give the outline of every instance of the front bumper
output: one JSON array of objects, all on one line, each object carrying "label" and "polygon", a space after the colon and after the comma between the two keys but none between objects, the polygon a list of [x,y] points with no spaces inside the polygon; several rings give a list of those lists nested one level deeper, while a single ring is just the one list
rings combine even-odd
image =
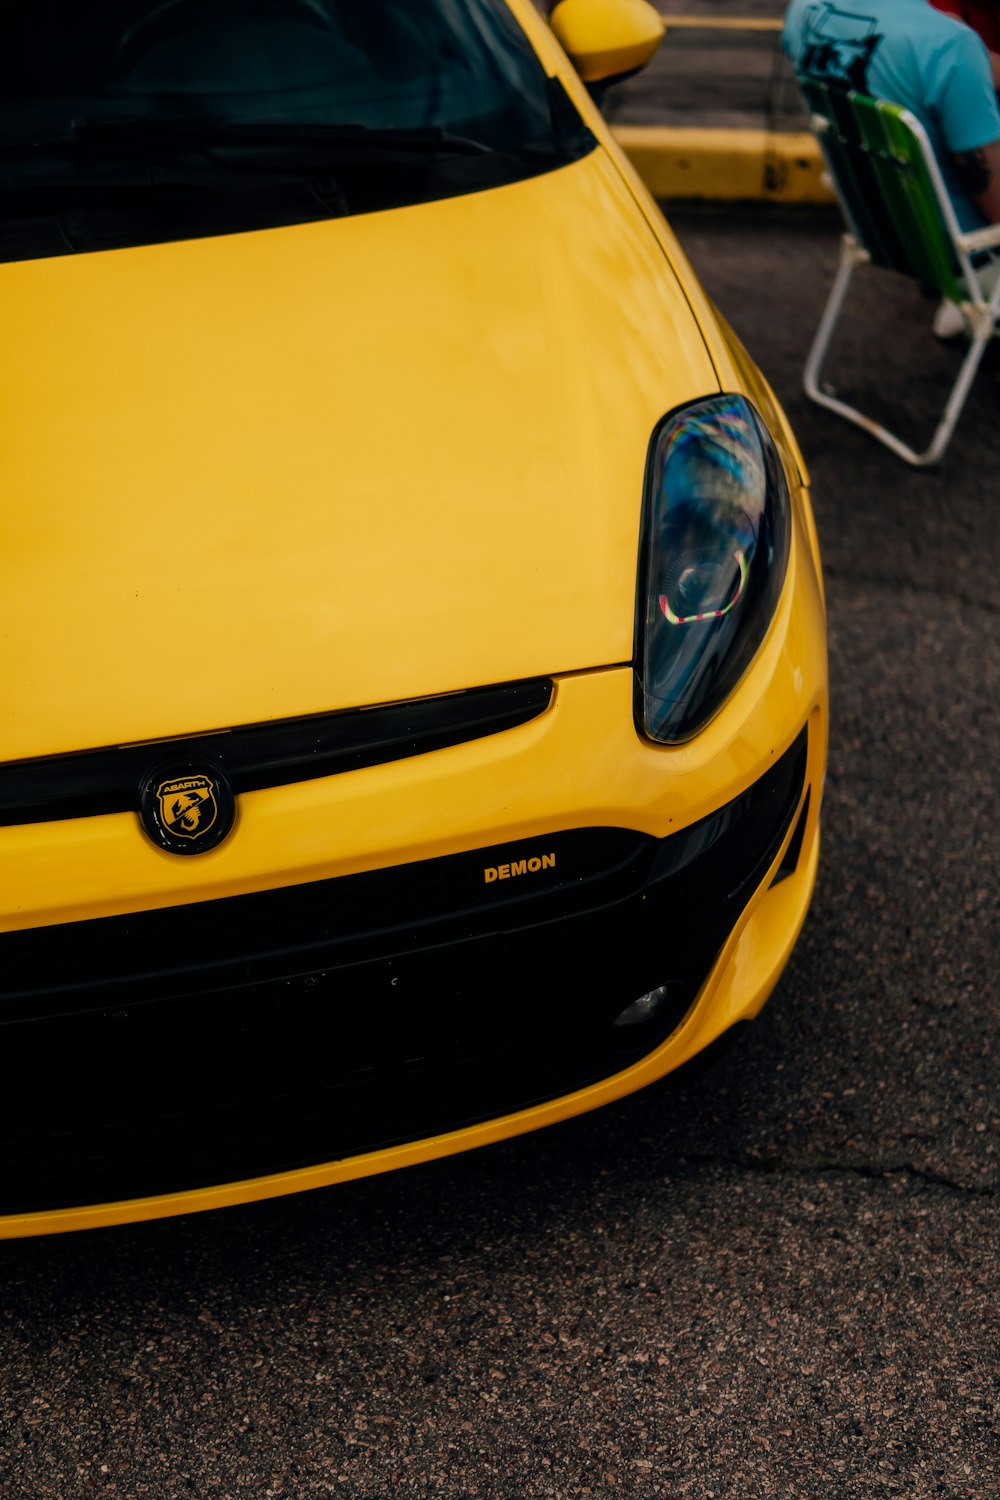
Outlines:
[{"label": "front bumper", "polygon": [[[246,794],[234,836],[198,860],[176,860],[144,841],[129,813],[0,828],[0,872],[11,894],[0,944],[0,1029],[7,1071],[0,1237],[87,1227],[252,1200],[377,1172],[516,1134],[602,1104],[665,1074],[764,1003],[802,925],[815,875],[827,725],[822,605],[808,549],[798,546],[774,626],[745,680],[696,742],[666,749],[641,742],[631,722],[632,672],[626,667],[558,679],[547,711],[517,728],[401,762]],[[644,1027],[614,1028],[613,1019],[641,993],[665,985],[665,1007]]]},{"label": "front bumper", "polygon": [[[266,1173],[284,1173],[462,1129],[579,1090],[634,1063],[664,1039],[688,1011],[744,907],[778,857],[798,814],[806,818],[806,730],[760,780],[714,814],[661,841],[610,827],[560,833],[510,849],[505,846],[258,895],[13,935],[4,942],[4,1054],[10,1077],[35,1081],[5,1101],[3,1211],[18,1214],[191,1189]],[[662,986],[666,993],[658,1013],[639,1025],[615,1027],[615,1019],[637,997]]]}]

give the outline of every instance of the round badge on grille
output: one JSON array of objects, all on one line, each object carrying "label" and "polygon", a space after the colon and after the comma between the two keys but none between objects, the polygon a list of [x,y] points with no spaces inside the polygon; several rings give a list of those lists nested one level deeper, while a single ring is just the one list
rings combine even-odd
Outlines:
[{"label": "round badge on grille", "polygon": [[235,798],[224,776],[214,767],[204,764],[168,764],[156,768],[147,776],[140,790],[140,817],[145,831],[158,846],[172,853],[186,855],[204,853],[216,847],[229,833],[234,823],[236,810]]}]

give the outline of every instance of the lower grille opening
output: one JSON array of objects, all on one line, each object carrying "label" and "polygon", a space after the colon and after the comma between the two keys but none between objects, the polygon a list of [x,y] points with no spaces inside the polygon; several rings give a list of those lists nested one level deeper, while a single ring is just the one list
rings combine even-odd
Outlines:
[{"label": "lower grille opening", "polygon": [[[516,1034],[500,1026],[487,1038],[454,1036],[422,1050],[332,1069],[333,1077],[305,1066],[261,1068],[241,1058],[239,1079],[205,1075],[200,1069],[171,1084],[147,1068],[144,1084],[96,1099],[70,1094],[52,1118],[19,1128],[4,1142],[7,1165],[3,1207],[9,1212],[114,1200],[151,1191],[162,1193],[301,1168],[470,1125],[552,1098],[620,1070],[649,1050],[680,1016],[675,1005],[652,1035],[630,1037],[625,1046],[607,1023],[588,1022],[540,1031],[528,1018]],[[337,1039],[313,1035],[310,1042],[336,1061]],[[107,1081],[96,1077],[90,1087],[99,1092]]]}]

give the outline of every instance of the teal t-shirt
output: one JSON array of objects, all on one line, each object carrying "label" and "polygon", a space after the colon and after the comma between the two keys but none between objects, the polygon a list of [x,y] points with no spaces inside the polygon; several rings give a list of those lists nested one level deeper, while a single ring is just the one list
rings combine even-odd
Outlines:
[{"label": "teal t-shirt", "polygon": [[950,154],[974,151],[1000,138],[1000,113],[985,45],[969,27],[932,7],[926,0],[791,0],[784,23],[784,47],[799,74],[840,81],[859,91],[909,108],[925,127],[962,229],[981,228],[984,220],[962,187]]}]

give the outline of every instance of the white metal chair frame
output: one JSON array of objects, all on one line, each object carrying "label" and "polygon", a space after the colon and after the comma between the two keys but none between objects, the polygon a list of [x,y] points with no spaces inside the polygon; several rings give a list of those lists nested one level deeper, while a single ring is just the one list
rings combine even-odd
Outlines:
[{"label": "white metal chair frame", "polygon": [[[972,257],[1000,246],[1000,224],[969,232],[962,232],[923,124],[909,111],[903,111],[900,116],[918,141],[935,194],[969,297],[960,304],[971,335],[971,342],[929,446],[921,454],[857,408],[837,398],[821,385],[821,371],[856,268],[872,261],[864,247],[841,194],[837,193],[851,231],[843,235],[839,267],[806,363],[803,378],[805,392],[811,400],[859,426],[909,464],[922,468],[938,462],[948,445],[1000,313],[1000,275],[991,296],[985,295]],[[810,123],[821,144],[830,124],[822,115],[813,115]],[[836,176],[828,160],[828,170],[836,190]]]}]

